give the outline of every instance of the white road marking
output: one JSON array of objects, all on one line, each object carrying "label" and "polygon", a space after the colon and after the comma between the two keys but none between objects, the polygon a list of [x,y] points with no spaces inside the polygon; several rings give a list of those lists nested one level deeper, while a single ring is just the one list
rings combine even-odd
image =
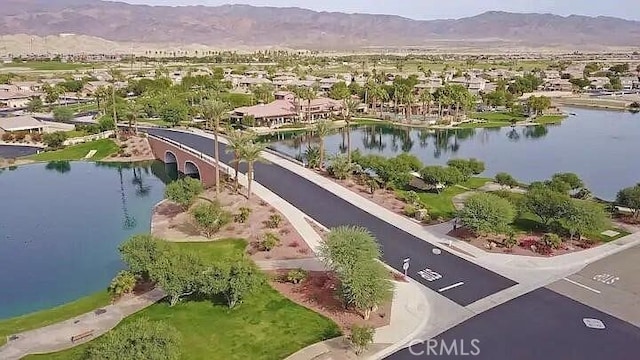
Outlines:
[{"label": "white road marking", "polygon": [[439,292],[443,292],[460,286],[464,284],[464,282],[459,282],[454,284],[453,284],[442,288],[437,291]]},{"label": "white road marking", "polygon": [[575,285],[591,291],[595,293],[599,294],[602,292],[598,290],[585,285],[575,281],[567,278],[563,278],[563,280],[564,280],[571,283]]}]

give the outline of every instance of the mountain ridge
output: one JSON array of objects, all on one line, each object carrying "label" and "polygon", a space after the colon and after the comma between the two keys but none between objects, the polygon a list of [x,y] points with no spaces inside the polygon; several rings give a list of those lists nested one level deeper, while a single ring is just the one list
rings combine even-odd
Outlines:
[{"label": "mountain ridge", "polygon": [[567,47],[604,46],[630,47],[640,45],[640,22],[605,16],[592,17],[580,15],[563,16],[554,14],[516,13],[493,11],[459,19],[417,20],[396,15],[329,12],[321,12],[295,7],[261,7],[249,5],[229,5],[211,6],[195,5],[174,7],[170,6],[137,5],[113,1],[89,0],[4,0],[0,11],[0,35],[26,34],[44,36],[70,33],[95,37],[111,41],[143,43],[183,43],[222,47],[245,46],[269,46],[312,49],[356,49],[380,46],[422,46],[434,41],[465,41],[470,42],[490,39],[522,45],[539,46],[563,46]]}]

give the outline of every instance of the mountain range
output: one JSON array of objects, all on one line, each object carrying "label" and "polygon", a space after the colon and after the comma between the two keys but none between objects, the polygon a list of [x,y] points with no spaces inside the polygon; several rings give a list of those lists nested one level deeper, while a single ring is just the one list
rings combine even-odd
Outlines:
[{"label": "mountain range", "polygon": [[0,9],[0,35],[27,34],[37,36],[68,34],[84,35],[116,42],[192,44],[220,47],[278,47],[316,49],[360,49],[370,47],[424,46],[441,42],[459,43],[510,44],[535,47],[559,47],[580,49],[598,47],[630,47],[640,45],[640,22],[610,17],[564,16],[549,14],[525,14],[493,11],[462,19],[420,21],[392,15],[351,14],[332,12],[320,12],[298,8],[257,7],[248,5],[196,6],[182,6],[178,7],[135,5],[119,2],[95,0],[3,0]]}]

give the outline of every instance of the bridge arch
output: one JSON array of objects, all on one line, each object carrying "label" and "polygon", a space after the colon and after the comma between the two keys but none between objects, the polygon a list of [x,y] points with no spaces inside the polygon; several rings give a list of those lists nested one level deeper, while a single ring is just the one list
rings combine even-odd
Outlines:
[{"label": "bridge arch", "polygon": [[166,164],[170,164],[177,163],[177,159],[176,155],[172,152],[168,150],[165,152],[164,159],[164,163]]},{"label": "bridge arch", "polygon": [[184,174],[187,176],[198,179],[201,179],[201,175],[199,167],[193,162],[189,161],[185,161],[184,168]]}]

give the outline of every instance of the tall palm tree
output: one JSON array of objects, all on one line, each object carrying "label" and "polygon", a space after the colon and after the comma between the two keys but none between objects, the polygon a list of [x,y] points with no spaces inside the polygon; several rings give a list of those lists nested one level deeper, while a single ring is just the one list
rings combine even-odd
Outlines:
[{"label": "tall palm tree", "polygon": [[235,175],[234,179],[235,187],[236,192],[239,186],[238,178],[239,166],[241,154],[242,149],[246,146],[247,143],[252,142],[256,140],[256,135],[252,132],[244,132],[240,130],[234,130],[229,127],[227,130],[227,137],[228,143],[226,147],[226,152],[233,154],[234,158],[232,162],[234,167]]},{"label": "tall palm tree", "polygon": [[319,162],[318,166],[321,171],[324,167],[324,158],[325,146],[324,139],[330,132],[332,126],[330,120],[322,120],[315,124],[315,131],[320,140],[319,155]]},{"label": "tall palm tree", "polygon": [[124,76],[120,70],[115,68],[110,68],[108,72],[111,78],[109,81],[111,83],[113,114],[114,125],[116,134],[118,130],[117,119],[116,103],[115,90],[115,83],[124,80]]},{"label": "tall palm tree", "polygon": [[138,120],[142,115],[142,108],[137,102],[133,101],[129,101],[127,105],[127,112],[125,116],[129,126],[129,132],[131,129],[134,124],[134,129],[136,136],[138,133]]},{"label": "tall palm tree", "polygon": [[317,93],[315,89],[311,88],[307,88],[303,93],[304,99],[307,100],[307,120],[310,124],[311,122],[311,101],[315,99],[317,97]]},{"label": "tall palm tree", "polygon": [[247,199],[250,199],[251,195],[251,188],[254,175],[254,166],[255,162],[262,160],[260,156],[262,152],[266,147],[266,144],[252,141],[249,141],[242,146],[239,152],[240,158],[240,162],[245,162],[248,164],[247,175]]},{"label": "tall palm tree", "polygon": [[347,133],[346,131],[347,137],[347,155],[348,163],[351,164],[351,149],[350,132],[350,128],[351,118],[356,111],[359,105],[359,101],[351,97],[343,100],[343,104],[345,112],[345,121],[347,125],[346,127]]},{"label": "tall palm tree", "polygon": [[202,115],[208,123],[209,127],[213,128],[215,145],[214,143],[214,153],[216,173],[215,175],[216,189],[216,194],[220,194],[220,171],[219,148],[219,144],[218,131],[221,119],[228,113],[228,106],[225,102],[215,99],[211,99],[204,102],[201,106],[201,111]]},{"label": "tall palm tree", "polygon": [[429,114],[430,114],[431,106],[431,102],[433,98],[432,94],[431,93],[428,89],[424,89],[420,92],[419,96],[419,100],[422,104],[422,109],[424,117],[425,122],[427,118],[428,113]]}]

